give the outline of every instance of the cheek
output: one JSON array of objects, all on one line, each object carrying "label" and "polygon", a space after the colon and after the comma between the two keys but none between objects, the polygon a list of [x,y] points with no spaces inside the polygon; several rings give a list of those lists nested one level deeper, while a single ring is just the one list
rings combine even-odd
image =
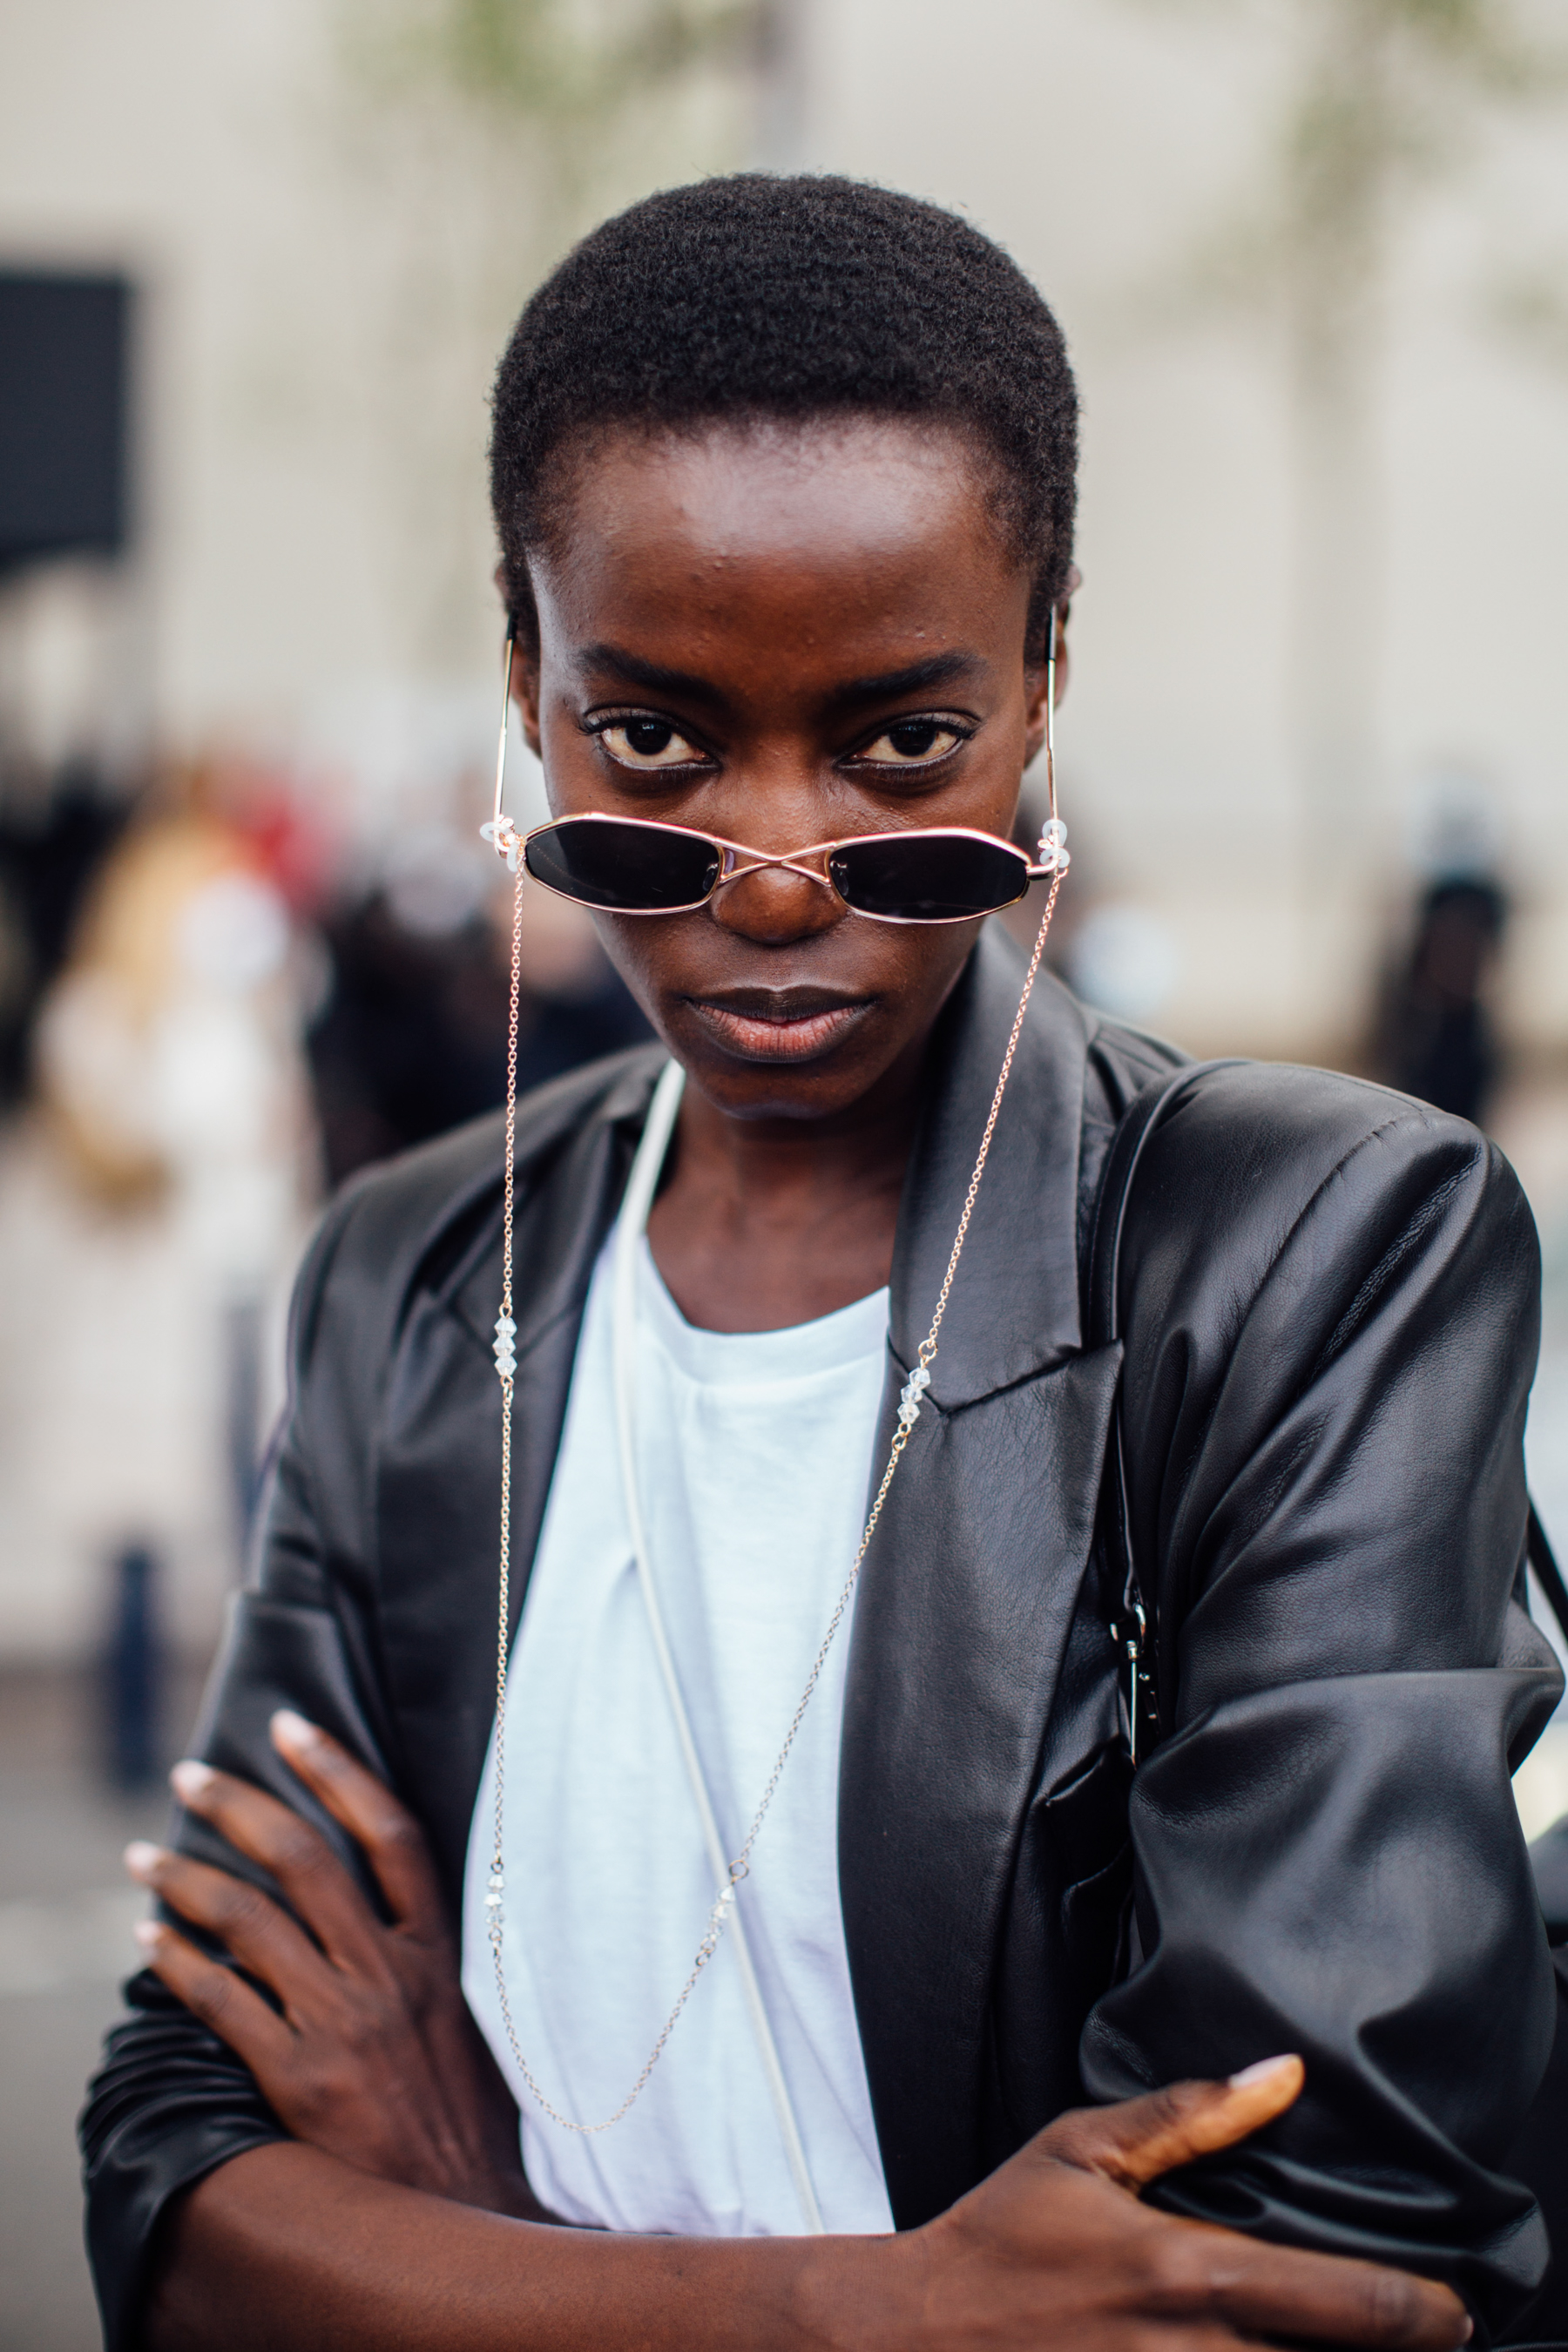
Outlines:
[{"label": "cheek", "polygon": [[691,937],[700,920],[707,929],[706,918],[633,919],[595,912],[590,917],[608,960],[650,1018],[655,1017],[660,997],[689,988],[694,976],[700,977],[703,961],[699,942]]}]

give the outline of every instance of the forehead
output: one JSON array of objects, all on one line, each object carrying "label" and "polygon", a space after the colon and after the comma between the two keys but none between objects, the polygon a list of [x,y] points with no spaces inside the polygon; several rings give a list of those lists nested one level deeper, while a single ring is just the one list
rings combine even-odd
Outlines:
[{"label": "forehead", "polygon": [[1030,581],[1008,542],[995,464],[958,430],[924,422],[858,417],[789,425],[768,421],[679,433],[606,433],[575,450],[557,478],[549,549],[532,564],[546,652],[607,636],[755,638],[778,660],[793,646],[824,651],[847,635],[862,657],[879,643],[907,646],[911,633],[936,645],[1020,628]]}]

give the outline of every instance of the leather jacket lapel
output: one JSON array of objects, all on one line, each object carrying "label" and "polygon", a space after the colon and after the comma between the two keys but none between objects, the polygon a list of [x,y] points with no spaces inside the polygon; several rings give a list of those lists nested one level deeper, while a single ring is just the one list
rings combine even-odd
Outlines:
[{"label": "leather jacket lapel", "polygon": [[[1077,1206],[1088,1034],[1078,1003],[1047,973],[1040,973],[1024,1025],[932,1373],[931,1399],[943,1410],[1024,1378],[1080,1345]],[[907,1369],[930,1326],[1018,1002],[1025,969],[1019,952],[994,926],[984,934],[942,1017],[933,1043],[925,1108],[905,1180],[891,1277],[891,1339],[895,1354]]]},{"label": "leather jacket lapel", "polygon": [[[839,1802],[840,1885],[858,2015],[890,2200],[899,2227],[914,2226],[950,2203],[984,2170],[983,2102],[992,1976],[1021,1824],[1038,1778],[1047,1719],[1094,1532],[1100,1474],[1121,1351],[1079,1355],[1078,1172],[1086,1039],[1076,1004],[1044,979],[1025,1030],[942,1332],[931,1392],[867,1559],[857,1602],[845,1712]],[[984,940],[943,1019],[924,1125],[911,1159],[894,1264],[889,1369],[875,1475],[893,1430],[898,1388],[930,1322],[1017,1000],[1022,971],[1002,942]]]},{"label": "leather jacket lapel", "polygon": [[[406,1786],[418,1789],[450,1900],[458,1905],[471,1816],[494,1717],[500,1392],[490,1351],[500,1286],[500,1181],[495,1204],[466,1256],[442,1284],[418,1295],[405,1330],[375,1484],[385,1668],[402,1732]],[[510,1633],[515,1634],[552,1475],[593,1265],[616,1214],[661,1052],[641,1055],[535,1181],[521,1161],[514,1240],[517,1374],[514,1388]]]}]

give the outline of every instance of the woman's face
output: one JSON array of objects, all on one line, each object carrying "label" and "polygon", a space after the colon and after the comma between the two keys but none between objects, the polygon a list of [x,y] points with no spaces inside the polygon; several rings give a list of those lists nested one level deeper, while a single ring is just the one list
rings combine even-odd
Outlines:
[{"label": "woman's face", "polygon": [[[597,811],[692,826],[773,855],[859,833],[941,825],[1009,833],[1024,768],[1044,740],[1044,669],[1025,660],[1030,582],[997,528],[990,474],[955,434],[867,419],[601,440],[572,467],[551,551],[531,566],[539,624],[538,656],[520,654],[513,679],[529,739],[542,756],[553,813]],[[970,950],[979,925],[897,926],[865,919],[811,879],[774,868],[742,876],[699,909],[668,917],[596,916],[607,950],[666,1043],[718,1109],[742,1118],[832,1118],[910,1079],[930,1029]]]}]

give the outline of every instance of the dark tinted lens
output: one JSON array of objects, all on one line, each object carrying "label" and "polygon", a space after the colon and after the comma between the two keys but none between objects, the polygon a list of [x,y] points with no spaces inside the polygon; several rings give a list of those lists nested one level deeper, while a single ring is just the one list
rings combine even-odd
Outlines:
[{"label": "dark tinted lens", "polygon": [[688,907],[702,901],[718,877],[721,854],[702,838],[637,823],[569,817],[529,840],[523,859],[529,874],[547,887],[597,908],[634,912],[647,912]]},{"label": "dark tinted lens", "polygon": [[942,920],[984,915],[1017,901],[1027,886],[1026,864],[1021,854],[1004,844],[947,834],[912,835],[906,837],[884,836],[843,845],[829,858],[831,878],[847,903],[863,912],[910,920]]}]

